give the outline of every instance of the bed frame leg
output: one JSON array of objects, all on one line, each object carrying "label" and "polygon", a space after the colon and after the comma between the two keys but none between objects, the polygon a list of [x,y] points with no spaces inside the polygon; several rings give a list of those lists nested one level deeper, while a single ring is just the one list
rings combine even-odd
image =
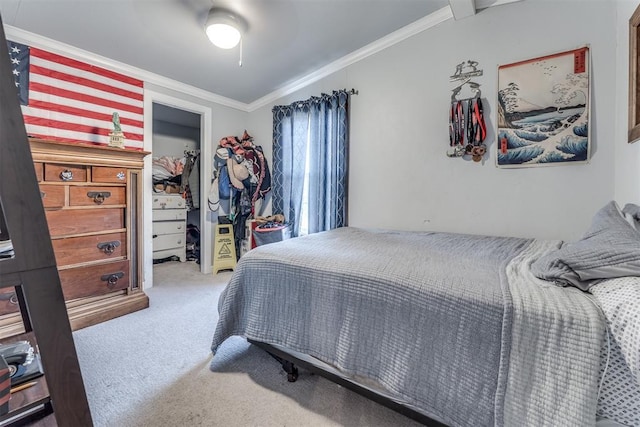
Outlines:
[{"label": "bed frame leg", "polygon": [[292,363],[286,360],[282,359],[281,358],[281,363],[283,368],[286,373],[287,371],[287,378],[288,382],[294,382],[297,380],[298,376],[298,368]]},{"label": "bed frame leg", "polygon": [[298,368],[291,362],[274,354],[270,352],[266,352],[270,355],[275,359],[281,364],[283,369],[287,374],[287,378],[288,382],[295,382],[298,378]]},{"label": "bed frame leg", "polygon": [[267,344],[262,343],[254,341],[248,338],[248,342],[256,345],[264,350],[281,364],[283,369],[287,374],[287,378],[288,382],[295,382],[298,378],[298,368],[292,362],[277,355],[270,351]]}]

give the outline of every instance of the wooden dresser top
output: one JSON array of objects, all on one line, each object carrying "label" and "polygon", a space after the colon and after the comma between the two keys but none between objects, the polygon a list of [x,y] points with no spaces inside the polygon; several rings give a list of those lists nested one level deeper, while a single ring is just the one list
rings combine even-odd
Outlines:
[{"label": "wooden dresser top", "polygon": [[29,138],[29,142],[33,159],[33,161],[42,162],[59,162],[70,164],[83,164],[105,166],[123,166],[133,168],[142,168],[144,159],[150,153],[146,151],[116,148],[103,145],[94,145]]}]

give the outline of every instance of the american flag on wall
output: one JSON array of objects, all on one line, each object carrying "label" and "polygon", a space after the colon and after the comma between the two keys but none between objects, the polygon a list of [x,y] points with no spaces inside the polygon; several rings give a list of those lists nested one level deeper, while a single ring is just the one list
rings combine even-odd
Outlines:
[{"label": "american flag on wall", "polygon": [[87,143],[109,144],[109,134],[113,129],[112,116],[114,112],[118,113],[127,148],[143,149],[143,82],[139,80],[102,68],[26,45],[7,41],[17,89],[28,136],[46,139]]}]

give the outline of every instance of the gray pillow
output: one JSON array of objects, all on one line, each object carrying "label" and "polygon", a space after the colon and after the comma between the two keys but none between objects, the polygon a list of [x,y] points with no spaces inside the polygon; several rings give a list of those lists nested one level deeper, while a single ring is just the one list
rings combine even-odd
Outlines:
[{"label": "gray pillow", "polygon": [[602,280],[613,278],[631,276],[640,276],[640,232],[633,227],[625,220],[616,203],[612,200],[595,214],[590,227],[582,238],[576,242],[565,244],[561,248],[546,255],[535,261],[531,267],[533,274],[537,277],[554,283],[561,286],[575,286],[585,291]]},{"label": "gray pillow", "polygon": [[635,222],[635,226],[636,230],[640,230],[640,206],[633,204],[626,204],[622,210],[622,213],[626,215],[631,217]]}]

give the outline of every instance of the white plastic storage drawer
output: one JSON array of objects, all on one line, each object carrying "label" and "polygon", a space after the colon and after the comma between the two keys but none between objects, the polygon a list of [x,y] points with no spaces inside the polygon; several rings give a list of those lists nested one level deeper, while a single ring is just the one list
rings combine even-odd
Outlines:
[{"label": "white plastic storage drawer", "polygon": [[186,233],[185,226],[185,221],[182,220],[178,221],[155,221],[153,224],[153,234],[156,235],[173,234],[182,233]]},{"label": "white plastic storage drawer", "polygon": [[153,209],[184,209],[186,206],[185,200],[183,199],[181,195],[161,195],[163,196],[154,195],[153,198],[153,204],[152,202]]},{"label": "white plastic storage drawer", "polygon": [[170,234],[166,235],[162,235],[154,236],[153,241],[153,247],[154,251],[169,249],[174,248],[179,248],[184,247],[186,238],[185,234]]},{"label": "white plastic storage drawer", "polygon": [[187,213],[185,209],[171,209],[161,210],[155,209],[151,212],[153,212],[153,221],[163,221],[182,220],[186,220]]}]

